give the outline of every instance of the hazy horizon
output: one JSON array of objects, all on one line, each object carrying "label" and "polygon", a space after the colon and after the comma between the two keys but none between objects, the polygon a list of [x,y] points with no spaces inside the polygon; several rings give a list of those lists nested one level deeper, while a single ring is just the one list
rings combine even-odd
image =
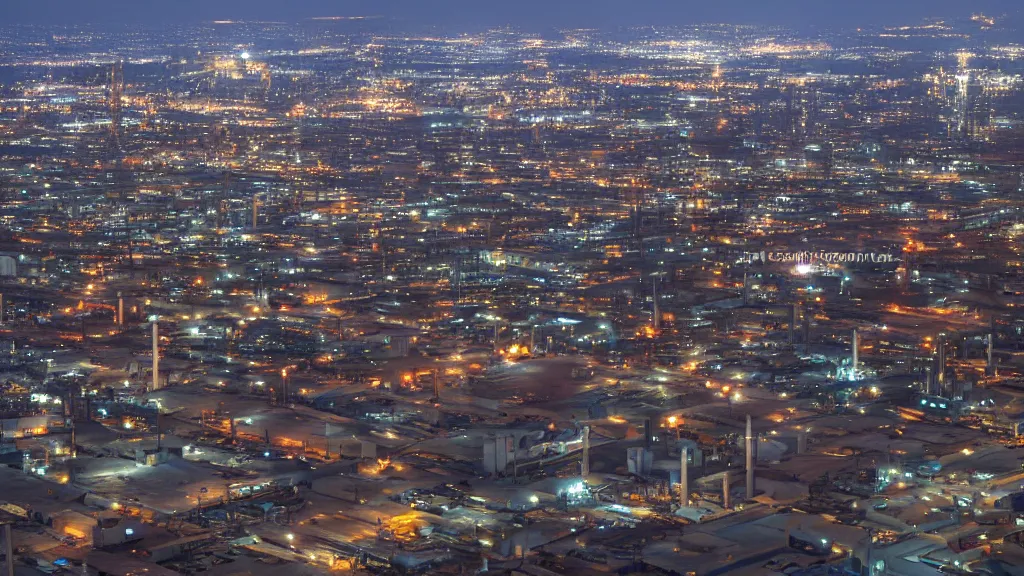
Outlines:
[{"label": "hazy horizon", "polygon": [[329,16],[380,16],[400,25],[424,25],[457,28],[509,25],[532,30],[549,29],[553,27],[609,27],[655,25],[688,25],[713,22],[744,24],[784,25],[794,27],[846,27],[914,23],[926,18],[967,18],[973,13],[984,12],[990,15],[1010,14],[1015,20],[1021,5],[1010,0],[981,0],[968,5],[950,0],[902,0],[895,2],[864,0],[857,3],[786,0],[771,2],[748,0],[720,0],[713,2],[668,2],[664,0],[636,0],[627,3],[610,0],[521,0],[517,2],[499,3],[464,0],[438,0],[431,2],[400,0],[334,2],[327,0],[309,0],[289,3],[264,0],[182,0],[171,5],[122,0],[18,0],[9,7],[6,22],[12,24],[194,23],[217,20],[271,20],[290,21]]}]

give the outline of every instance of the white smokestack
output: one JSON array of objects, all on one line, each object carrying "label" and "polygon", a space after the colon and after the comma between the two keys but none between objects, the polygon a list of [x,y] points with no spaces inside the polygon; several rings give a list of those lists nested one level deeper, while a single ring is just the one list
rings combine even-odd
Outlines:
[{"label": "white smokestack", "polygon": [[590,452],[590,426],[584,426],[583,431],[583,450],[581,471],[584,480],[589,476],[590,472],[589,452]]},{"label": "white smokestack", "polygon": [[688,475],[688,458],[689,448],[684,446],[681,451],[680,464],[680,507],[684,507],[688,506],[689,498]]},{"label": "white smokestack", "polygon": [[991,375],[995,375],[995,367],[993,361],[993,344],[994,338],[992,333],[987,334],[987,366],[988,370]]},{"label": "white smokestack", "polygon": [[859,345],[858,332],[854,328],[852,336],[852,369],[854,376],[858,368],[859,360]]},{"label": "white smokestack", "polygon": [[152,323],[152,390],[159,390],[159,333],[158,320],[154,319]]},{"label": "white smokestack", "polygon": [[746,423],[746,435],[745,439],[746,443],[745,449],[746,455],[746,498],[749,500],[754,498],[754,470],[753,447],[752,422],[748,413]]}]

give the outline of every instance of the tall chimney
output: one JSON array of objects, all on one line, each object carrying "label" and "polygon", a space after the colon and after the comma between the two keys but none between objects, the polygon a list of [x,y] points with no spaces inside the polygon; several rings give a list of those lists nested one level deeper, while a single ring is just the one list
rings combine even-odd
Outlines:
[{"label": "tall chimney", "polygon": [[804,349],[806,354],[809,354],[810,338],[810,309],[808,304],[805,300],[804,305],[803,328]]},{"label": "tall chimney", "polygon": [[796,341],[795,332],[795,326],[797,314],[796,313],[796,304],[794,303],[789,306],[789,332],[788,336],[790,345],[795,345]]},{"label": "tall chimney", "polygon": [[152,323],[152,391],[159,390],[159,335],[158,320],[154,319]]},{"label": "tall chimney", "polygon": [[589,476],[590,472],[590,426],[583,426],[583,450],[582,459],[581,474],[584,480]]},{"label": "tall chimney", "polygon": [[440,386],[438,369],[434,367],[433,374],[433,390],[434,398],[439,401],[440,399]]},{"label": "tall chimney", "polygon": [[945,336],[940,334],[937,341],[937,354],[938,358],[937,375],[937,381],[939,389],[939,394],[944,394],[946,361],[945,340]]},{"label": "tall chimney", "polygon": [[689,448],[685,446],[681,448],[680,465],[680,507],[684,507],[688,506],[689,500],[688,469],[688,462]]},{"label": "tall chimney", "polygon": [[14,553],[12,531],[12,527],[10,523],[6,523],[4,526],[4,536],[6,572],[7,576],[14,576],[15,572]]},{"label": "tall chimney", "polygon": [[798,432],[797,443],[797,455],[805,454],[807,449],[807,434],[806,430],[801,430]]},{"label": "tall chimney", "polygon": [[252,198],[252,217],[251,215],[252,223],[252,229],[255,230],[258,225],[258,211],[259,203],[258,198],[255,193]]},{"label": "tall chimney", "polygon": [[752,424],[750,415],[748,413],[746,423],[746,435],[745,439],[746,443],[745,449],[746,457],[746,498],[749,500],[754,498],[754,469],[753,446]]},{"label": "tall chimney", "polygon": [[743,280],[742,293],[742,301],[745,307],[748,303],[749,299],[748,292],[748,277],[747,272],[744,272]]},{"label": "tall chimney", "polygon": [[986,365],[988,374],[995,377],[996,373],[995,366],[993,360],[993,350],[994,336],[991,332],[987,336],[987,345],[986,349],[987,357]]},{"label": "tall chimney", "polygon": [[729,509],[730,505],[730,486],[729,471],[724,472],[722,488],[722,503],[724,509]]},{"label": "tall chimney", "polygon": [[859,344],[858,333],[856,329],[854,329],[852,335],[852,366],[851,381],[855,375],[858,368],[859,360]]},{"label": "tall chimney", "polygon": [[653,295],[653,326],[655,331],[660,330],[660,313],[658,301],[657,283],[658,281],[657,277],[652,277]]},{"label": "tall chimney", "polygon": [[121,292],[118,292],[117,324],[119,326],[124,326],[124,301]]}]

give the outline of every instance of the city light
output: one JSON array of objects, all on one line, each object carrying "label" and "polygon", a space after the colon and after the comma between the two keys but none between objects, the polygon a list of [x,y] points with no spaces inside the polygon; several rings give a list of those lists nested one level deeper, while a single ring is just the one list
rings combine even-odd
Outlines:
[{"label": "city light", "polygon": [[13,565],[135,570],[228,573],[262,563],[282,573],[384,573],[611,572],[642,561],[648,573],[841,573],[870,555],[872,573],[899,570],[906,558],[943,572],[984,572],[1021,555],[1012,510],[1024,507],[1021,403],[1015,391],[1024,388],[1024,74],[1024,25],[1004,1],[994,15],[921,6],[863,6],[854,19],[828,1],[811,11],[785,0],[752,11],[725,4],[559,2],[556,10],[513,4],[508,21],[488,6],[439,0],[415,11],[380,2],[366,15],[304,16],[303,6],[216,6],[228,20],[179,19],[172,4],[76,6],[57,0],[19,5],[0,25],[0,448]]}]

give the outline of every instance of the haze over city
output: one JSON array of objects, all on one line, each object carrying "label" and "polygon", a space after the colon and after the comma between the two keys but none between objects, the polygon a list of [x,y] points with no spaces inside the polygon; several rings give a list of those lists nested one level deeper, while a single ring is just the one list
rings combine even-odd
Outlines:
[{"label": "haze over city", "polygon": [[591,1],[484,3],[465,0],[348,2],[41,0],[6,6],[0,33],[0,562],[7,575],[71,574],[89,576],[408,574],[779,576],[1024,576],[1024,32],[1017,2]]},{"label": "haze over city", "polygon": [[628,2],[613,0],[525,0],[517,2],[481,2],[477,0],[345,0],[300,0],[296,2],[281,2],[269,0],[182,0],[171,4],[122,0],[13,0],[7,8],[7,21],[23,23],[96,23],[127,22],[152,25],[164,22],[196,22],[227,19],[292,21],[304,18],[339,16],[384,17],[398,25],[408,26],[423,24],[457,29],[476,26],[515,26],[533,30],[544,30],[556,27],[607,27],[655,25],[682,25],[712,22],[827,28],[870,25],[912,24],[924,18],[963,16],[966,9],[1019,18],[1020,5],[1012,0],[982,0],[968,4],[952,0],[915,0],[844,2],[812,0],[725,0],[714,2],[659,0],[639,0]]}]

